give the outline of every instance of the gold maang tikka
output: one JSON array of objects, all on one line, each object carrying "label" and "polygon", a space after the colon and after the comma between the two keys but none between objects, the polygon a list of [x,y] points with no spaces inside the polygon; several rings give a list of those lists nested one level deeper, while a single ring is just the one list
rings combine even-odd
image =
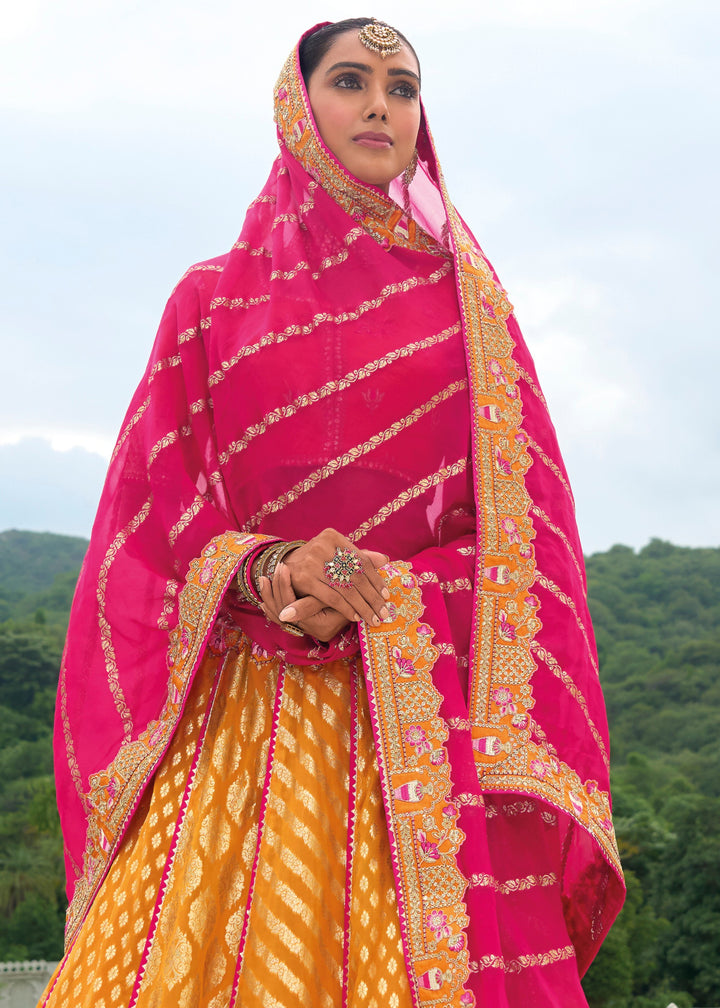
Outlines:
[{"label": "gold maang tikka", "polygon": [[382,59],[389,55],[400,52],[402,43],[400,38],[396,31],[386,23],[373,19],[371,23],[361,29],[358,36],[361,43],[370,50],[380,55]]}]

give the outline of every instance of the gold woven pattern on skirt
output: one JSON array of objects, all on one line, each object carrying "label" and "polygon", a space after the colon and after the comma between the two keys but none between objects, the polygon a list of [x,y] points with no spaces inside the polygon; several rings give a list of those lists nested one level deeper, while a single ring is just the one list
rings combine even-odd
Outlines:
[{"label": "gold woven pattern on skirt", "polygon": [[[208,655],[199,671],[180,726],[66,961],[60,966],[48,1005],[54,1008],[228,1008],[242,1005],[257,1008],[404,1008],[412,1004],[404,962],[386,826],[365,688],[353,662],[334,662],[320,672],[270,661],[256,662],[247,649],[224,662]],[[356,723],[353,727],[353,682],[357,682]],[[351,851],[349,887],[347,850]]]}]

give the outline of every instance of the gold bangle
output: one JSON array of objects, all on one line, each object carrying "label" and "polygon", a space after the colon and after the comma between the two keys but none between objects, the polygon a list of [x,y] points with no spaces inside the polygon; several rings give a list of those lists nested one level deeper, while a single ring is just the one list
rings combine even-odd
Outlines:
[{"label": "gold bangle", "polygon": [[275,549],[267,564],[265,575],[271,580],[278,566],[290,552],[306,544],[306,540],[294,540],[296,541],[287,542],[280,544],[279,548]]},{"label": "gold bangle", "polygon": [[266,550],[261,553],[258,562],[258,569],[252,579],[257,589],[260,577],[266,577],[271,581],[279,563],[293,550],[305,544],[306,540],[297,540],[289,542],[283,541],[272,545]]},{"label": "gold bangle", "polygon": [[305,636],[304,631],[294,624],[286,622],[279,623],[283,630],[291,635],[301,637]]},{"label": "gold bangle", "polygon": [[242,598],[257,608],[262,608],[261,603],[253,591],[248,579],[250,558],[246,558],[243,562],[236,576],[236,583],[237,589]]}]

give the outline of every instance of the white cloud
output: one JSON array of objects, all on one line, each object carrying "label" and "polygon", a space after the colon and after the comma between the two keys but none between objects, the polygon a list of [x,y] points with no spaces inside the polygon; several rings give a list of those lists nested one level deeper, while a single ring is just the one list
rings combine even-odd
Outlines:
[{"label": "white cloud", "polygon": [[38,440],[49,446],[52,451],[63,453],[78,449],[90,454],[96,455],[107,462],[111,455],[114,445],[114,441],[106,435],[86,431],[49,429],[36,427],[25,427],[21,428],[0,428],[0,447],[13,446],[19,446],[23,441],[32,440]]},{"label": "white cloud", "polygon": [[62,452],[54,451],[48,441],[38,438],[24,438],[16,443],[0,445],[0,479],[3,489],[0,499],[0,529],[14,528],[85,536],[89,535],[106,470],[106,463],[103,458],[77,447]]}]

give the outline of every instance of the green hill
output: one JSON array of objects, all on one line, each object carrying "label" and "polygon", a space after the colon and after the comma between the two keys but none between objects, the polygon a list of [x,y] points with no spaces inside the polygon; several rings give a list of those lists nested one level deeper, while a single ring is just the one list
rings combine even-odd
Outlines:
[{"label": "green hill", "polygon": [[[628,885],[628,902],[584,982],[591,1008],[665,1008],[672,1000],[679,1008],[720,1003],[720,724],[720,549],[685,549],[655,539],[638,552],[621,545],[587,559],[589,592],[610,722],[616,828]],[[87,543],[82,539],[12,531],[0,533],[0,958],[59,958],[62,946],[63,884],[60,836],[54,804],[51,759],[51,721],[63,634],[75,580]]]},{"label": "green hill", "polygon": [[85,539],[74,537],[14,530],[0,531],[0,623],[12,619],[25,620],[39,614],[37,621],[66,625],[75,582],[89,542]]}]

